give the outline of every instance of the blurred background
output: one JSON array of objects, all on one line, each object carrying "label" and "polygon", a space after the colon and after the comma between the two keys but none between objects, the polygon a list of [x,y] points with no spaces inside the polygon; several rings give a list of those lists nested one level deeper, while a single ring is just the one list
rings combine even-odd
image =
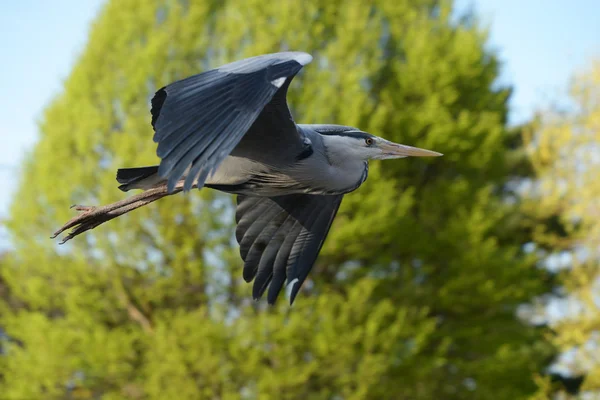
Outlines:
[{"label": "blurred background", "polygon": [[[0,116],[0,399],[600,399],[600,3],[594,0],[346,0],[261,1],[255,0],[63,0],[55,2],[28,0],[0,5],[1,83]],[[443,158],[372,162],[368,182],[345,199],[323,250],[293,307],[288,306],[285,295],[274,308],[251,300],[251,286],[243,281],[234,230],[233,197],[206,190],[166,199],[124,216],[59,247],[48,236],[73,215],[70,204],[105,204],[123,197],[114,179],[116,168],[156,164],[148,104],[155,91],[167,83],[240,58],[287,49],[309,51],[315,58],[293,82],[288,98],[297,121],[353,125],[391,140],[443,152]]]}]

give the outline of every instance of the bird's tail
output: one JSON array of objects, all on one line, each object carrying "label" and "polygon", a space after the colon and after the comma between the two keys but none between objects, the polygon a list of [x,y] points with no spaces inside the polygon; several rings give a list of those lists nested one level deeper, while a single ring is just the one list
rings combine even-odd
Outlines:
[{"label": "bird's tail", "polygon": [[148,167],[126,168],[118,169],[117,172],[116,179],[120,184],[119,189],[125,192],[131,189],[149,189],[164,181],[158,175],[158,166],[150,166]]}]

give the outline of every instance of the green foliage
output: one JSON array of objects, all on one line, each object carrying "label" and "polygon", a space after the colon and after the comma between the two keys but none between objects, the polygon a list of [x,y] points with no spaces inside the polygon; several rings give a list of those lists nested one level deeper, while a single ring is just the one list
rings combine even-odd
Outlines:
[{"label": "green foliage", "polygon": [[569,361],[558,361],[575,376],[586,375],[581,390],[600,394],[600,364],[597,358],[600,328],[600,309],[598,301],[598,291],[600,280],[600,250],[598,246],[600,239],[600,210],[597,205],[600,194],[600,182],[598,178],[600,131],[600,61],[594,61],[588,69],[577,74],[573,80],[569,96],[569,108],[563,111],[551,110],[540,113],[536,126],[526,137],[531,161],[538,178],[537,190],[531,195],[531,213],[548,218],[554,218],[562,229],[558,230],[539,229],[536,233],[536,242],[547,249],[548,258],[556,261],[558,256],[568,254],[567,270],[561,275],[561,282],[569,297],[561,300],[570,306],[567,313],[560,318],[552,320],[552,327],[556,334],[552,337],[554,342],[562,351],[572,351],[573,355]]},{"label": "green foliage", "polygon": [[[548,353],[540,332],[515,318],[515,307],[548,290],[544,274],[520,248],[532,238],[523,228],[518,208],[507,200],[506,182],[511,178],[512,157],[505,125],[508,90],[494,88],[499,66],[494,55],[484,49],[486,36],[472,19],[452,23],[450,1],[422,0],[376,1],[233,1],[115,0],[108,3],[91,30],[89,42],[58,97],[47,108],[40,126],[40,139],[23,169],[22,182],[12,209],[10,229],[15,247],[13,255],[2,265],[2,278],[22,305],[7,308],[0,320],[11,339],[0,362],[0,390],[5,398],[184,398],[503,399],[525,398],[537,389],[531,376],[542,369]],[[388,139],[445,153],[444,158],[372,162],[368,182],[346,197],[320,257],[293,309],[283,303],[270,309],[250,301],[251,287],[243,282],[233,234],[232,199],[208,190],[169,198],[108,223],[59,249],[47,236],[72,215],[67,205],[109,203],[121,197],[114,180],[115,168],[156,164],[148,107],[153,92],[165,83],[238,58],[290,48],[311,52],[316,58],[293,83],[289,98],[297,121],[352,124]]]},{"label": "green foliage", "polygon": [[[432,368],[431,363],[417,367],[418,355],[428,343],[428,337],[435,328],[433,321],[428,321],[424,312],[417,309],[395,307],[390,300],[370,304],[375,284],[369,280],[364,280],[349,290],[347,297],[336,294],[310,298],[299,307],[286,312],[282,309],[258,313],[249,308],[231,323],[201,324],[197,322],[212,318],[205,308],[189,313],[177,312],[162,316],[150,343],[146,367],[148,388],[152,398],[197,398],[199,393],[208,398],[235,398],[241,397],[266,399],[303,398],[328,399],[337,394],[349,399],[383,398],[399,376],[411,377],[414,370],[424,371]],[[427,388],[416,387],[405,392],[412,397],[429,393]]]}]

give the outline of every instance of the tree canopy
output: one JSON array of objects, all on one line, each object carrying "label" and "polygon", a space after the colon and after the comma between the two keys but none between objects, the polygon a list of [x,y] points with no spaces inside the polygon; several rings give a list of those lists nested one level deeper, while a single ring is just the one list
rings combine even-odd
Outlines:
[{"label": "tree canopy", "polygon": [[[580,391],[600,394],[600,363],[597,358],[600,332],[600,299],[598,295],[600,284],[600,212],[598,200],[600,196],[600,182],[597,177],[600,163],[600,61],[594,61],[587,69],[578,73],[573,79],[567,100],[561,102],[562,106],[540,112],[536,123],[526,136],[529,156],[537,174],[536,184],[531,197],[531,212],[546,218],[554,218],[562,229],[554,230],[539,229],[535,236],[536,242],[546,250],[548,267],[561,270],[562,289],[550,302],[560,312],[544,316],[555,332],[554,343],[565,353],[556,360],[555,368],[563,375],[577,378],[586,376]],[[547,297],[538,303],[541,308],[549,306]]]},{"label": "tree canopy", "polygon": [[[522,247],[532,239],[509,183],[519,177],[513,170],[521,158],[506,127],[508,89],[497,86],[498,57],[486,47],[487,35],[473,16],[453,18],[451,0],[357,1],[312,0],[271,3],[256,0],[206,1],[146,0],[109,0],[90,30],[88,43],[65,83],[63,91],[48,106],[40,123],[40,138],[23,167],[20,186],[12,206],[9,227],[14,249],[1,263],[1,278],[9,288],[12,301],[3,303],[0,324],[7,333],[0,362],[0,391],[4,398],[255,399],[439,399],[519,399],[536,392],[533,376],[542,372],[550,354],[540,329],[521,322],[515,315],[517,307],[551,288],[546,273]],[[71,215],[70,204],[104,204],[120,199],[114,178],[116,168],[157,164],[148,107],[155,90],[172,81],[244,57],[287,49],[309,51],[316,59],[293,81],[288,98],[297,122],[352,125],[394,141],[445,153],[444,158],[371,162],[369,180],[357,191],[346,196],[320,256],[293,307],[280,300],[275,308],[251,302],[251,287],[244,282],[234,237],[232,198],[206,189],[172,197],[105,224],[60,248],[47,237]]]}]

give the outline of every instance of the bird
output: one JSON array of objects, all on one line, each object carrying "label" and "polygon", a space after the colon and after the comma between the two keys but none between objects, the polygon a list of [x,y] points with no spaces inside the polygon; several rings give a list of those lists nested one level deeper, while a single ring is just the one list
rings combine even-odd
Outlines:
[{"label": "bird", "polygon": [[118,169],[116,177],[122,191],[143,190],[138,194],[106,206],[71,206],[81,212],[53,234],[52,239],[71,228],[61,244],[88,230],[135,209],[167,196],[197,188],[209,188],[237,196],[235,234],[243,263],[242,278],[252,284],[252,297],[258,301],[267,291],[267,302],[274,305],[284,285],[289,289],[289,301],[291,306],[317,258],[344,196],[360,187],[367,180],[369,161],[414,157],[442,156],[437,152],[395,143],[350,126],[330,124],[296,124],[287,103],[287,91],[293,79],[314,58],[306,52],[287,51],[256,56],[233,62],[171,83],[159,89],[151,100],[151,123],[160,164],[152,166]]}]

